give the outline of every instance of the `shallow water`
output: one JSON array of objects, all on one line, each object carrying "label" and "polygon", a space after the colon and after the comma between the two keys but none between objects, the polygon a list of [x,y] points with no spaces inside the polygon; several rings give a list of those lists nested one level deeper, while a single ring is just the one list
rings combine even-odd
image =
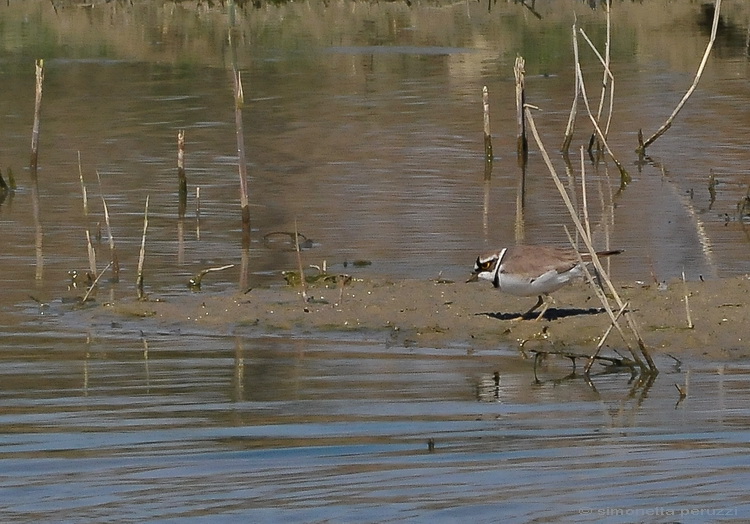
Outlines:
[{"label": "shallow water", "polygon": [[[420,520],[531,521],[695,522],[749,519],[746,398],[750,367],[734,364],[658,362],[662,372],[653,384],[632,383],[628,374],[597,375],[591,384],[570,376],[566,360],[542,368],[536,384],[531,362],[506,349],[401,347],[383,334],[335,335],[263,336],[237,325],[215,332],[133,318],[98,324],[68,303],[84,289],[71,286],[69,271],[88,269],[85,229],[92,230],[100,271],[109,257],[100,193],[106,198],[122,271],[119,284],[103,277],[95,306],[133,296],[146,195],[150,197],[145,282],[150,296],[179,302],[190,276],[207,267],[236,266],[204,278],[204,293],[235,289],[242,280],[236,149],[227,12],[183,2],[98,3],[92,8],[58,2],[12,2],[1,8],[4,21],[0,60],[0,171],[13,170],[19,188],[0,203],[0,513],[3,521],[153,520],[356,521]],[[534,117],[561,176],[567,179],[558,151],[573,93],[570,29],[574,12],[594,42],[603,43],[603,13],[580,2],[536,2],[537,14],[516,3],[422,5],[315,2],[240,11],[235,36],[245,90],[244,124],[250,181],[253,235],[248,264],[249,285],[282,285],[280,272],[297,266],[289,247],[263,244],[266,233],[299,229],[314,241],[304,261],[360,275],[461,279],[468,274],[478,251],[517,241],[566,243],[562,226],[571,222],[532,143],[523,222],[517,222],[513,61],[519,52],[526,58],[527,101],[542,109]],[[587,164],[588,196],[596,241],[627,250],[612,262],[612,275],[619,280],[719,277],[749,272],[747,222],[736,206],[747,195],[750,124],[749,14],[745,2],[725,0],[722,31],[698,89],[667,134],[654,144],[642,163],[633,152],[639,127],[648,135],[664,121],[691,83],[708,37],[700,5],[615,3],[612,57],[617,82],[610,144],[634,180],[621,192],[613,163]],[[33,110],[33,58],[46,58],[39,174],[40,222],[34,222],[28,156]],[[481,88],[490,87],[495,160],[488,180],[482,155]],[[185,220],[177,217],[176,136],[184,128],[189,196]],[[596,105],[601,74],[591,56],[582,53],[590,98]],[[588,141],[589,127],[580,116],[571,156],[578,172],[578,147]],[[78,154],[89,200],[89,216],[83,214]],[[689,381],[689,396],[679,404],[675,384]],[[710,173],[716,178],[714,199],[708,190]]]},{"label": "shallow water", "polygon": [[[115,331],[89,340],[81,337],[16,336],[2,354],[0,405],[0,487],[2,520],[69,521],[87,519],[129,521],[211,520],[302,521],[477,520],[545,521],[600,520],[603,515],[615,522],[696,522],[725,520],[743,521],[750,515],[747,406],[750,370],[747,366],[695,364],[682,370],[660,361],[663,372],[652,385],[630,382],[629,373],[594,376],[592,384],[569,376],[569,362],[553,361],[539,369],[536,383],[531,362],[505,352],[392,347],[376,339],[341,342],[182,333],[145,333],[146,346],[134,335]],[[679,403],[674,384],[688,381],[689,397]],[[703,511],[704,518],[689,517],[689,511]]]}]

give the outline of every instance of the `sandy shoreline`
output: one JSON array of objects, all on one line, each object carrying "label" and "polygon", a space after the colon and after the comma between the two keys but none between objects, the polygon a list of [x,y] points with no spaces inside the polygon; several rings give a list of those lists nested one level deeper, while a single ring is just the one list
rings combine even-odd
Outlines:
[{"label": "sandy shoreline", "polygon": [[[314,336],[323,333],[345,336],[364,333],[381,334],[389,344],[437,347],[459,345],[481,349],[497,347],[519,347],[523,343],[525,348],[591,352],[609,324],[609,319],[589,286],[583,283],[568,286],[554,294],[555,302],[546,318],[540,322],[512,320],[514,316],[533,305],[535,298],[518,298],[499,293],[484,283],[443,282],[412,280],[363,280],[355,279],[341,291],[334,286],[309,288],[314,301],[303,303],[299,287],[255,288],[244,294],[200,292],[159,300],[120,302],[97,311],[108,315],[144,318],[152,322],[226,330],[235,327],[266,333]],[[750,356],[750,310],[748,306],[750,277],[731,278],[687,283],[693,328],[688,330],[685,302],[685,287],[681,281],[669,283],[665,289],[635,284],[615,283],[623,300],[629,301],[643,338],[655,358],[665,353],[732,361]],[[613,331],[604,347],[628,353],[621,337]]]}]

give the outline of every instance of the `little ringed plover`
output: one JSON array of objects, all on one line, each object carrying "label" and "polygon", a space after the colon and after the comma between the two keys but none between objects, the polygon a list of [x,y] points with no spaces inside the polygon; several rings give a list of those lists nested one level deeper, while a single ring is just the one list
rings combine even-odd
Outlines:
[{"label": "little ringed plover", "polygon": [[[544,303],[544,307],[536,318],[537,321],[543,316],[549,306],[544,297],[566,285],[575,279],[583,276],[584,272],[575,250],[571,248],[539,245],[519,245],[480,255],[476,260],[472,277],[467,282],[472,282],[481,279],[490,281],[496,289],[517,296],[538,296],[538,302],[521,317],[527,317]],[[622,250],[597,251],[598,258],[619,254]],[[584,264],[591,262],[591,253],[579,253]]]}]

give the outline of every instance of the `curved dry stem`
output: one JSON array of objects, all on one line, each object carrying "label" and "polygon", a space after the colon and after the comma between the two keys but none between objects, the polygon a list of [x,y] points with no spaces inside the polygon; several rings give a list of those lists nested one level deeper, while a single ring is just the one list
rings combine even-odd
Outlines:
[{"label": "curved dry stem", "polygon": [[721,0],[715,0],[715,7],[711,35],[695,77],[692,84],[674,110],[662,126],[649,138],[644,142],[642,138],[642,134],[639,129],[639,145],[635,152],[644,155],[646,148],[667,131],[671,126],[674,120],[696,88],[701,78],[716,37],[720,12]]}]

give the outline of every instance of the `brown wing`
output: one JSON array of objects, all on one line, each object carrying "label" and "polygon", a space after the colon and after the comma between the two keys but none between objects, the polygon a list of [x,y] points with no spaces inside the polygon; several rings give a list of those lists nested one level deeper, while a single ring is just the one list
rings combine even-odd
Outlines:
[{"label": "brown wing", "polygon": [[577,265],[578,259],[573,249],[569,248],[549,246],[519,245],[509,248],[502,261],[502,272],[515,274],[519,276],[525,276],[533,279],[551,270],[561,273],[568,271]]}]

